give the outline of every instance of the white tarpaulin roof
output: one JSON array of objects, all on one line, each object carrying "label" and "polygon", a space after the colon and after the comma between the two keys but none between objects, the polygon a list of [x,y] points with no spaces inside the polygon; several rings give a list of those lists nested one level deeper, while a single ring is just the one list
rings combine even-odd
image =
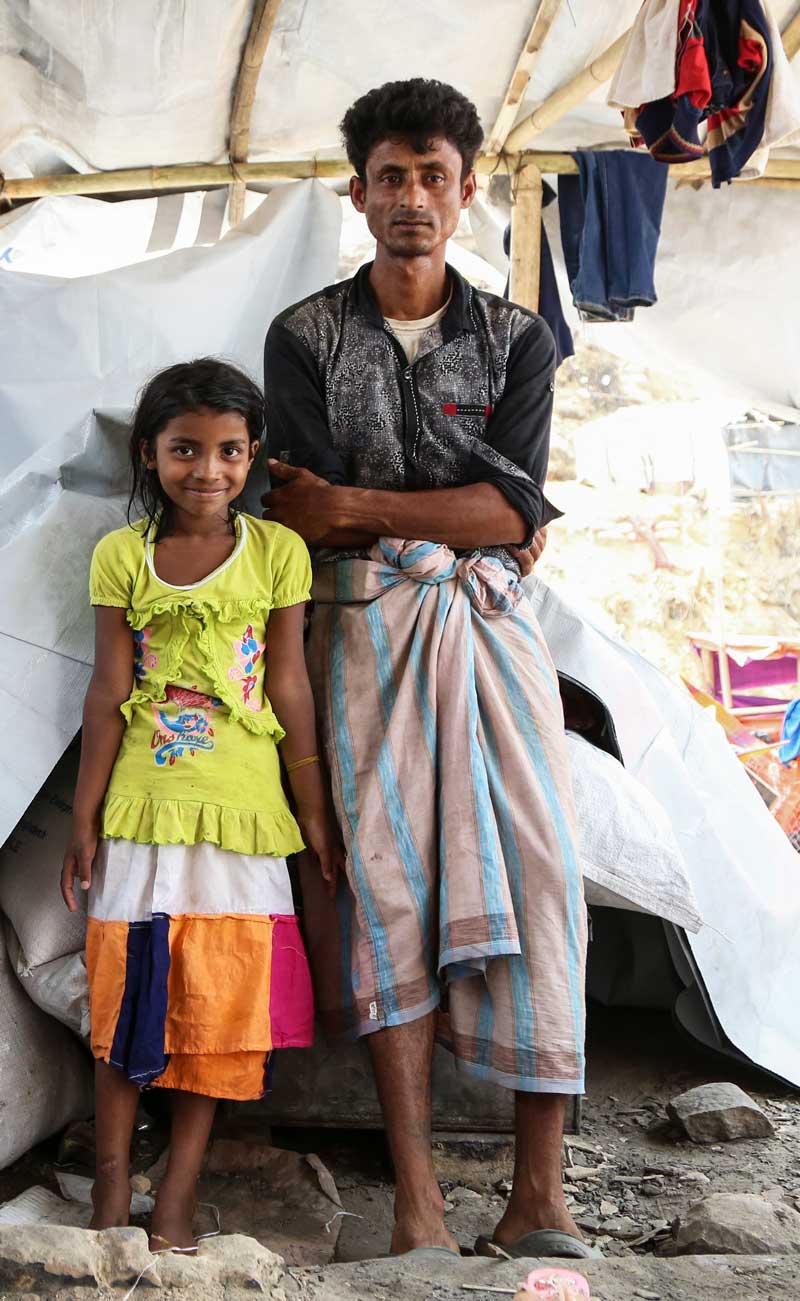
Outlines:
[{"label": "white tarpaulin roof", "polygon": [[[0,165],[12,176],[6,152],[35,126],[92,167],[105,169],[152,164],[225,160],[232,93],[252,8],[251,0],[197,0],[178,6],[159,0],[64,0],[59,5],[37,0],[22,5],[5,0],[0,9],[0,77],[4,100],[0,136]],[[393,0],[282,0],[259,81],[249,149],[251,159],[285,158],[341,150],[337,126],[352,99],[382,81],[420,75],[452,81],[475,101],[487,128],[494,119],[534,16],[534,0],[458,0],[405,0],[400,6]],[[572,0],[559,11],[524,101],[530,110],[586,65],[632,24],[640,0]],[[543,147],[622,139],[619,113],[604,107],[602,90],[599,104],[579,111],[543,140]],[[793,10],[792,0],[778,0],[776,15]]]},{"label": "white tarpaulin roof", "polygon": [[[0,86],[3,94],[0,134],[0,165],[8,176],[19,175],[26,160],[33,170],[64,170],[50,164],[62,141],[64,159],[103,169],[173,163],[226,161],[232,92],[252,9],[251,0],[197,0],[178,6],[163,0],[70,0],[2,0],[0,7]],[[436,0],[369,0],[282,0],[259,80],[250,136],[250,159],[288,158],[341,150],[337,126],[352,99],[383,81],[420,75],[453,82],[475,101],[486,129],[492,125],[531,25],[537,0]],[[547,37],[520,110],[520,118],[577,74],[632,25],[641,0],[565,0]],[[536,148],[572,148],[625,140],[619,112],[605,106],[607,86],[599,86],[594,96],[537,139]],[[781,29],[796,11],[796,0],[769,0]],[[37,131],[43,135],[39,147],[32,142]],[[48,167],[40,163],[49,148]]]}]

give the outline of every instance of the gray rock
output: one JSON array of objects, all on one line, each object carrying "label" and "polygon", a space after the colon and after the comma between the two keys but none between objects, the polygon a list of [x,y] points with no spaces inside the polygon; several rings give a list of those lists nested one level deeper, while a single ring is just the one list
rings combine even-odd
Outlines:
[{"label": "gray rock", "polygon": [[282,1259],[251,1237],[240,1234],[227,1234],[201,1243],[197,1259],[198,1263],[203,1264],[208,1261],[220,1282],[230,1286],[258,1290],[267,1296],[274,1295],[273,1288],[282,1280],[284,1273]]},{"label": "gray rock", "polygon": [[0,1292],[51,1294],[68,1284],[75,1286],[96,1284],[97,1278],[98,1251],[96,1234],[75,1228],[60,1226],[0,1227]]},{"label": "gray rock", "polygon": [[156,1259],[149,1253],[146,1232],[137,1228],[111,1229],[98,1232],[70,1227],[37,1225],[0,1228],[0,1296],[73,1297],[96,1294],[99,1287],[104,1295],[123,1296],[146,1269],[143,1296],[159,1287],[191,1296],[218,1297],[256,1292],[270,1298],[285,1278],[282,1260],[255,1240],[241,1235],[221,1236],[201,1243],[196,1257],[166,1253]]},{"label": "gray rock", "polygon": [[691,1205],[686,1214],[673,1223],[673,1240],[664,1247],[665,1254],[676,1255],[733,1254],[752,1255],[767,1254],[782,1255],[800,1252],[800,1214],[787,1206],[775,1205],[754,1194],[734,1193],[717,1193]]},{"label": "gray rock", "polygon": [[642,1232],[642,1226],[627,1216],[619,1215],[601,1220],[600,1229],[601,1233],[623,1241],[636,1239]]},{"label": "gray rock", "polygon": [[773,1126],[764,1112],[742,1089],[732,1083],[710,1083],[690,1090],[674,1098],[667,1105],[667,1114],[694,1142],[707,1144],[733,1140],[774,1136]]}]

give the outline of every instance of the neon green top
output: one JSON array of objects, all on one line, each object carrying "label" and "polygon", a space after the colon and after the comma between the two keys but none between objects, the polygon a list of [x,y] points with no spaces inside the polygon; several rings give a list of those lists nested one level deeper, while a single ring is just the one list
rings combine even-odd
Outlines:
[{"label": "neon green top", "polygon": [[237,514],[235,547],[230,557],[203,581],[182,586],[165,583],[156,574],[150,537],[144,521],[111,532],[96,545],[91,564],[90,603],[125,608],[134,639],[134,683],[131,695],[121,708],[128,724],[115,762],[103,808],[101,835],[154,844],[211,842],[237,852],[281,857],[304,847],[282,786],[277,745],[285,734],[264,691],[266,625],[271,610],[307,601],[311,577],[309,554],[300,536],[279,524]]}]

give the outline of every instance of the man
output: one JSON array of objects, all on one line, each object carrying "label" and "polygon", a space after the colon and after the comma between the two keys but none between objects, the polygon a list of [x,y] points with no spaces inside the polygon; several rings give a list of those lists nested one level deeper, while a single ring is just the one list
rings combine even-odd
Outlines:
[{"label": "man", "polygon": [[396,1172],[394,1252],[433,1247],[455,1251],[430,1155],[430,1066],[435,1036],[453,1051],[461,1068],[514,1089],[517,1139],[513,1193],[492,1238],[479,1239],[479,1250],[522,1255],[588,1253],[563,1201],[560,1153],[566,1095],[582,1092],[585,919],[561,711],[552,663],[516,578],[543,525],[557,513],[544,500],[554,369],[553,337],[537,315],[471,288],[445,261],[446,242],[476,192],[473,162],[483,136],[473,104],[449,86],[416,78],[372,90],[350,107],[341,127],[354,174],[349,194],[378,242],[374,263],[280,314],[268,332],[264,362],[273,491],[264,496],[265,514],[298,531],[315,550],[314,609],[308,652],[334,797],[348,852],[347,882],[340,883],[336,922],[320,910],[311,872],[304,873],[304,894],[319,1008],[331,1026],[367,1039]]}]

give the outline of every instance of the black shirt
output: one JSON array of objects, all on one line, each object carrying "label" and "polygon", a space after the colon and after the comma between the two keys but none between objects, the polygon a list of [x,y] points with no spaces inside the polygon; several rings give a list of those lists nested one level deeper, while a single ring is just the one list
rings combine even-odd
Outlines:
[{"label": "black shirt", "polygon": [[[351,279],[326,288],[280,314],[270,326],[265,345],[265,379],[268,455],[309,469],[332,483],[396,491],[466,486],[478,482],[494,483],[526,522],[528,543],[539,528],[560,514],[545,500],[542,490],[547,468],[555,357],[553,337],[541,317],[499,297],[476,290],[449,266],[452,299],[441,321],[431,328],[412,366],[380,314],[369,283],[370,266],[365,266]],[[516,564],[504,548],[482,548],[515,568]],[[319,560],[357,554],[351,550],[319,553]]]}]

